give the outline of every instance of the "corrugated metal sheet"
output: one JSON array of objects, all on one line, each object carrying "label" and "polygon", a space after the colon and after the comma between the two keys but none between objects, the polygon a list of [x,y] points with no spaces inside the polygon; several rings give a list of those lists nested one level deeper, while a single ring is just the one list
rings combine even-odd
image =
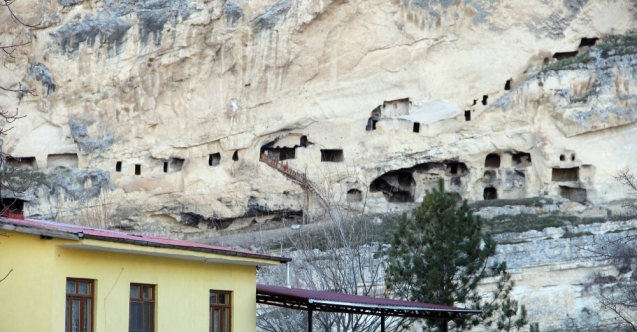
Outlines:
[{"label": "corrugated metal sheet", "polygon": [[466,309],[443,305],[406,301],[365,296],[324,291],[311,290],[259,284],[257,284],[257,296],[262,295],[275,296],[282,299],[285,298],[292,302],[302,302],[310,304],[319,302],[332,302],[345,307],[352,306],[363,305],[373,307],[381,307],[387,310],[416,310],[420,309],[436,311],[440,311],[460,313],[479,313],[479,310]]},{"label": "corrugated metal sheet", "polygon": [[67,233],[76,235],[80,238],[90,238],[104,241],[117,242],[123,242],[143,246],[160,247],[213,253],[217,254],[262,259],[271,261],[286,262],[292,260],[288,258],[279,257],[247,251],[193,242],[156,237],[95,228],[43,220],[25,219],[25,220],[5,218],[0,218],[0,223],[20,227],[24,227],[36,230],[40,229]]}]

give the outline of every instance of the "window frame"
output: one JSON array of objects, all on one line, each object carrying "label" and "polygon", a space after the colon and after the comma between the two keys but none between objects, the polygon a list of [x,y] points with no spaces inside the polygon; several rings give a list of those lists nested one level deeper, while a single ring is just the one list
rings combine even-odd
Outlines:
[{"label": "window frame", "polygon": [[[75,298],[80,300],[80,308],[79,317],[80,321],[79,326],[79,332],[92,332],[94,331],[95,304],[94,293],[95,288],[93,279],[77,278],[66,278],[65,287],[65,331],[68,332],[72,331],[72,324],[69,323],[72,321],[72,302]],[[90,324],[87,331],[84,328],[86,317],[85,300],[90,300]],[[89,294],[79,294],[79,285],[81,281],[89,284]],[[71,281],[75,283],[75,293],[68,293],[68,282]]]},{"label": "window frame", "polygon": [[[129,326],[128,331],[131,332],[131,313],[132,315],[131,305],[134,303],[141,303],[142,307],[142,331],[156,331],[156,316],[157,289],[156,285],[150,284],[134,283],[130,283],[129,290]],[[152,317],[150,329],[146,329],[144,325],[144,306],[148,303],[152,303]],[[143,293],[144,287],[148,287],[152,290],[150,299],[145,298]],[[131,288],[135,286],[139,287],[138,292],[138,297],[133,298],[131,295]]]},{"label": "window frame", "polygon": [[[219,327],[220,325],[220,332],[232,332],[232,291],[216,290],[210,290],[209,294],[209,332],[213,332],[214,320],[213,310],[217,309],[221,311],[219,315],[220,319]],[[227,310],[228,314],[227,330],[224,330],[224,314]],[[219,300],[221,295],[227,295],[227,303],[221,304]],[[213,294],[215,294],[217,299],[217,303],[212,303],[210,299]]]}]

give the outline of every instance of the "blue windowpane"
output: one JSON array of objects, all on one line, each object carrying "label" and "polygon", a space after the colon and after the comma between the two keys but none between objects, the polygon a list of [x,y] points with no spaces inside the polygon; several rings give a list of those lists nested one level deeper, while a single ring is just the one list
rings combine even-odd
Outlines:
[{"label": "blue windowpane", "polygon": [[141,302],[131,302],[130,305],[129,329],[130,332],[143,332],[143,307]]},{"label": "blue windowpane", "polygon": [[84,295],[89,295],[90,293],[90,283],[88,282],[79,282],[78,293]]},{"label": "blue windowpane", "polygon": [[230,332],[230,310],[226,309],[224,309],[223,312],[223,332]]},{"label": "blue windowpane", "polygon": [[145,304],[144,302],[144,323],[143,332],[154,332],[154,303],[150,302],[146,302]]},{"label": "blue windowpane", "polygon": [[81,303],[80,299],[73,299],[72,302],[71,327],[71,331],[74,332],[79,332],[80,330],[80,309]]},{"label": "blue windowpane", "polygon": [[146,286],[144,286],[143,289],[143,299],[152,299],[152,287]]},{"label": "blue windowpane", "polygon": [[74,294],[76,293],[75,288],[75,281],[67,280],[66,286],[66,290],[67,294]]},{"label": "blue windowpane", "polygon": [[92,306],[91,299],[84,299],[84,310],[85,316],[84,323],[84,327],[83,331],[87,332],[91,331],[90,326],[91,328],[92,312]]},{"label": "blue windowpane", "polygon": [[66,309],[65,314],[66,312],[65,319],[65,331],[69,331],[69,317],[70,315],[69,308],[70,310],[69,305],[70,300],[67,296],[66,305]]},{"label": "blue windowpane", "polygon": [[214,325],[213,326],[213,332],[221,332],[220,327],[221,329],[220,322],[220,314],[218,309],[214,309],[213,320]]},{"label": "blue windowpane", "polygon": [[130,298],[140,298],[139,293],[139,289],[140,287],[135,285],[131,285],[130,288]]}]

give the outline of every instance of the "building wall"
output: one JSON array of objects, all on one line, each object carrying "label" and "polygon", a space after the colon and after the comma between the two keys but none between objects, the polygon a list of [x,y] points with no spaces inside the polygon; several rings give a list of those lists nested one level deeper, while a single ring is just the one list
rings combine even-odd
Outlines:
[{"label": "building wall", "polygon": [[3,296],[0,306],[2,317],[0,321],[0,331],[44,331],[63,332],[65,327],[65,284],[67,278],[85,278],[94,280],[94,332],[128,331],[129,311],[129,283],[143,283],[156,285],[156,331],[209,331],[209,290],[232,290],[232,331],[255,331],[255,314],[256,272],[254,266],[209,263],[152,256],[66,248],[57,245],[76,242],[56,239],[42,240],[36,235],[6,232],[7,236],[0,244],[2,255],[0,262],[0,275],[14,269],[7,279],[0,283],[0,292]]}]

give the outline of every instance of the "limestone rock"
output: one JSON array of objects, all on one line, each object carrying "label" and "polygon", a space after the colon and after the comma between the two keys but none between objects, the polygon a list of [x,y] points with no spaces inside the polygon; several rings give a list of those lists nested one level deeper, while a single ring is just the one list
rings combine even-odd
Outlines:
[{"label": "limestone rock", "polygon": [[[3,149],[17,157],[34,158],[34,171],[51,174],[57,166],[109,175],[99,187],[110,192],[112,224],[155,233],[175,232],[185,237],[203,236],[286,221],[299,222],[301,214],[317,219],[325,214],[324,201],[377,212],[404,211],[414,206],[439,177],[468,201],[560,196],[577,203],[571,206],[618,206],[630,194],[611,177],[617,170],[635,163],[635,53],[634,47],[635,2],[565,1],[559,3],[531,2],[377,0],[367,1],[212,1],[206,0],[152,1],[61,0],[56,2],[16,1],[15,13],[36,27],[27,29],[14,23],[3,11],[0,16],[3,44],[14,38],[31,42],[2,57],[0,85],[35,89],[35,94],[0,94],[0,108],[17,109],[28,118],[15,122],[13,131],[4,139]],[[260,159],[265,152],[286,164],[280,167],[305,173],[314,185],[311,194]],[[56,185],[45,182],[31,192],[35,199],[26,207],[32,215],[49,215],[50,206],[36,193]],[[72,211],[85,188],[71,186],[65,196]]]}]

